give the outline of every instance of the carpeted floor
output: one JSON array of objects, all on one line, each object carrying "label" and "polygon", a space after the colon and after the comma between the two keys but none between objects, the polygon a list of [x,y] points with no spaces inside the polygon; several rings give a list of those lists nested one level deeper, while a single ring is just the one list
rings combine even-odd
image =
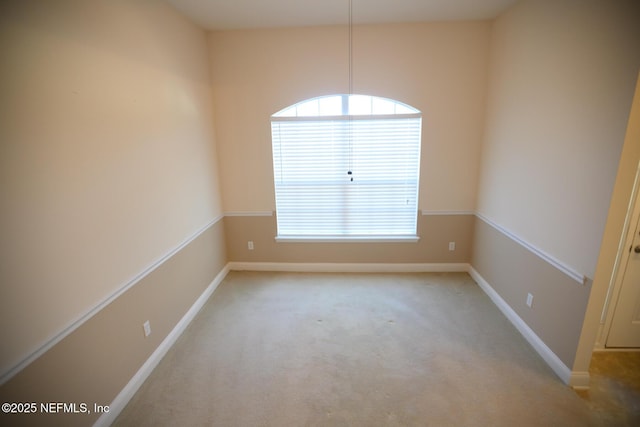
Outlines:
[{"label": "carpeted floor", "polygon": [[596,411],[571,389],[563,384],[466,273],[422,274],[318,274],[231,272],[184,334],[157,367],[116,421],[115,426],[271,426],[275,427],[304,426],[598,426],[614,419]]},{"label": "carpeted floor", "polygon": [[592,357],[590,369],[591,380],[589,390],[576,391],[588,404],[591,410],[609,425],[617,425],[640,426],[640,352],[616,351],[612,352],[596,351]]}]

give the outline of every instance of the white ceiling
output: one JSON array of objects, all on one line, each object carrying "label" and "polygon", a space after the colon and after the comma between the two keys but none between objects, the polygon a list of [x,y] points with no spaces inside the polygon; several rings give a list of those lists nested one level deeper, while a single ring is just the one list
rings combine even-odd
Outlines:
[{"label": "white ceiling", "polygon": [[[165,0],[202,27],[211,30],[260,28],[348,24],[349,0]],[[494,18],[519,0],[353,0],[353,20],[354,24],[371,23],[382,23],[490,19]]]}]

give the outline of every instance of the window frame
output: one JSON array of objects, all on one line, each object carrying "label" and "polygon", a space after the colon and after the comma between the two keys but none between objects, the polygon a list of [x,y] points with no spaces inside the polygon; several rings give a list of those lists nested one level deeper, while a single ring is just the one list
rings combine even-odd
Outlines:
[{"label": "window frame", "polygon": [[[420,168],[422,137],[422,115],[420,111],[404,103],[390,99],[366,95],[352,95],[338,94],[307,99],[287,107],[271,116],[274,183],[274,193],[276,200],[276,216],[277,228],[275,240],[279,242],[415,242],[419,241],[418,231]],[[354,135],[352,127],[353,123],[361,120],[376,121],[394,120],[396,119],[414,119],[406,121],[413,126],[417,141],[413,141],[415,153],[408,159],[414,163],[415,174],[412,178],[407,188],[415,187],[415,192],[411,224],[413,231],[398,233],[369,233],[359,234],[345,228],[345,233],[325,234],[321,232],[317,234],[294,234],[282,233],[279,212],[282,209],[278,202],[278,177],[276,161],[276,144],[274,123],[289,122],[315,122],[330,121],[349,125],[349,149],[352,150],[351,146]],[[358,112],[365,114],[350,115],[355,99],[360,102]],[[337,110],[334,100],[338,98],[341,102],[340,114],[335,114]],[[329,111],[321,111],[321,105],[323,101],[333,109]],[[349,163],[349,175],[353,161],[352,152],[347,159],[341,158]],[[371,105],[368,112],[364,103],[367,99]],[[337,190],[346,193],[349,184],[345,184],[343,190]],[[317,108],[308,105],[317,102]],[[394,221],[387,218],[389,225]],[[389,114],[389,109],[393,109],[393,113]],[[345,216],[342,221],[349,221]],[[377,110],[373,106],[377,102]],[[412,211],[405,211],[405,215]],[[340,140],[343,145],[345,140]]]}]

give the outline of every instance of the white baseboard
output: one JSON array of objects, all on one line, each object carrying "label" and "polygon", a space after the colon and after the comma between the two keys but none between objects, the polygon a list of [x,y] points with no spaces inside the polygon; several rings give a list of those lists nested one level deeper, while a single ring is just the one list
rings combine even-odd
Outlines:
[{"label": "white baseboard", "polygon": [[470,266],[468,272],[494,303],[538,353],[565,384],[577,388],[588,388],[589,384],[589,372],[572,372],[560,359],[535,333],[502,298],[491,286],[474,268]]},{"label": "white baseboard", "polygon": [[102,310],[146,277],[157,268],[183,249],[224,217],[218,216],[202,227],[177,246],[155,261],[141,272],[120,287],[113,293],[66,326],[35,349],[29,354],[24,356],[20,361],[7,371],[0,374],[0,385],[4,384],[68,336]]},{"label": "white baseboard", "polygon": [[294,272],[333,272],[338,273],[349,272],[358,273],[362,272],[369,273],[382,273],[387,272],[391,273],[410,272],[467,272],[470,267],[468,263],[280,263],[258,262],[230,262],[229,265],[230,270],[243,271],[271,271]]},{"label": "white baseboard", "polygon": [[126,406],[130,400],[151,373],[198,313],[230,270],[228,263],[219,273],[167,336],[116,397],[109,406],[109,411],[102,414],[98,420],[94,423],[94,427],[106,427],[112,424],[120,413]]},{"label": "white baseboard", "polygon": [[573,389],[580,390],[588,390],[590,385],[590,375],[588,371],[572,371],[570,377],[569,384]]},{"label": "white baseboard", "polygon": [[93,427],[106,427],[113,423],[117,417],[140,387],[197,314],[230,270],[305,272],[370,272],[374,273],[389,272],[468,272],[494,303],[534,348],[564,383],[578,389],[588,389],[590,377],[588,372],[572,372],[499,295],[481,275],[470,265],[466,263],[407,264],[341,263],[277,263],[245,262],[229,262],[216,277],[183,317],[112,402],[107,413],[102,414]]},{"label": "white baseboard", "polygon": [[585,389],[589,387],[590,376],[588,372],[572,372],[550,348],[535,333],[500,296],[482,276],[469,263],[442,263],[438,264],[426,263],[386,263],[382,264],[372,263],[276,263],[254,262],[229,262],[229,269],[239,271],[274,271],[297,272],[366,272],[375,273],[388,272],[392,273],[405,272],[468,272],[499,309],[511,322],[565,384],[578,389]]}]

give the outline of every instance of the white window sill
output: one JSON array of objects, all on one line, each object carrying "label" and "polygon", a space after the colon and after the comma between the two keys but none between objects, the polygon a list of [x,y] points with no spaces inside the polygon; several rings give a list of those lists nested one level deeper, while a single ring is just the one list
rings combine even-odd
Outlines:
[{"label": "white window sill", "polygon": [[323,243],[406,243],[414,243],[419,241],[420,237],[416,235],[411,235],[407,236],[276,236],[274,241],[279,242],[312,243],[316,242]]}]

